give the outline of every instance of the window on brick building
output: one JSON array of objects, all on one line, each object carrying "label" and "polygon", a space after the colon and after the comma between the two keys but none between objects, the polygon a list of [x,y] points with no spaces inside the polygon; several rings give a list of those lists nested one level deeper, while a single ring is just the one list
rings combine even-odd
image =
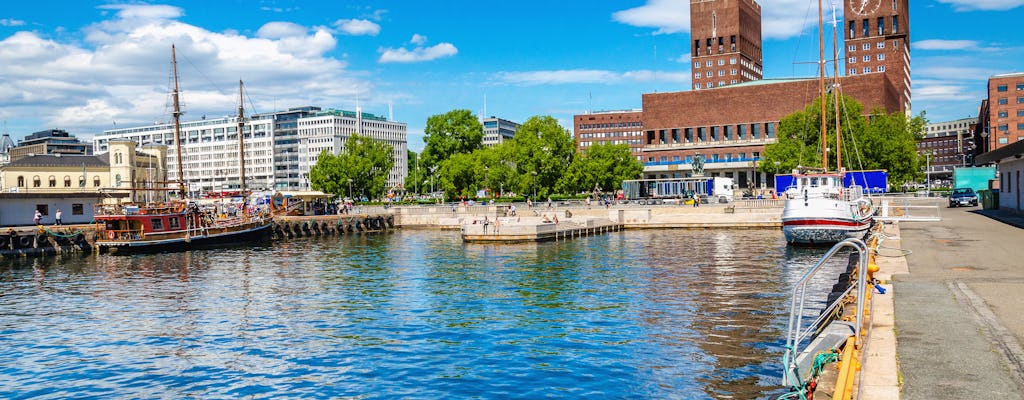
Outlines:
[{"label": "window on brick building", "polygon": [[694,62],[694,68],[697,69],[701,68],[701,64],[698,60],[697,62]]},{"label": "window on brick building", "polygon": [[1002,124],[998,126],[998,130],[1001,132],[1006,132],[1010,129],[1009,128],[1008,124]]},{"label": "window on brick building", "polygon": [[877,20],[878,35],[883,37],[884,33],[884,26],[885,26],[883,17],[878,17]]},{"label": "window on brick building", "polygon": [[1000,92],[1005,92],[1008,90],[1008,86],[1004,84],[1005,85],[998,85],[997,87],[997,91]]},{"label": "window on brick building", "polygon": [[848,64],[849,62],[851,64],[856,63],[857,58],[855,57],[849,57]]},{"label": "window on brick building", "polygon": [[855,21],[851,20],[850,22],[849,20],[849,38],[854,40],[855,36]]},{"label": "window on brick building", "polygon": [[864,43],[862,46],[862,50],[869,50],[871,45],[869,44],[871,43]]},{"label": "window on brick building", "polygon": [[848,51],[850,52],[854,52],[856,51],[856,47],[855,45],[851,45],[848,47]]},{"label": "window on brick building", "polygon": [[864,19],[862,23],[863,36],[867,38],[870,34],[870,26],[869,21],[868,19]]},{"label": "window on brick building", "polygon": [[1017,117],[1024,117],[1024,110],[1017,110]]},{"label": "window on brick building", "polygon": [[871,68],[869,67],[864,67],[863,69],[863,73],[869,73],[871,72]]},{"label": "window on brick building", "polygon": [[863,61],[865,62],[869,62],[871,60],[871,56],[869,55],[864,55],[863,57]]},{"label": "window on brick building", "polygon": [[1008,112],[1006,111],[999,111],[998,114],[998,118],[1004,118],[1008,117]]},{"label": "window on brick building", "polygon": [[1024,104],[1024,96],[1018,96],[1016,102],[1018,104]]},{"label": "window on brick building", "polygon": [[883,41],[876,43],[876,48],[879,49],[884,49],[885,47],[885,42]]},{"label": "window on brick building", "polygon": [[1020,91],[1024,90],[1024,83],[1017,83],[1016,86],[1016,90]]},{"label": "window on brick building", "polygon": [[855,68],[850,68],[849,71],[849,75],[856,75],[857,71]]},{"label": "window on brick building", "polygon": [[880,61],[885,60],[885,54],[883,53],[879,53],[881,54],[877,54],[876,58]]},{"label": "window on brick building", "polygon": [[1005,98],[999,98],[997,101],[998,104],[1000,105],[1004,105],[1008,104],[1008,99],[1004,97]]},{"label": "window on brick building", "polygon": [[899,32],[899,27],[898,16],[893,16],[892,19],[892,33],[894,34]]}]

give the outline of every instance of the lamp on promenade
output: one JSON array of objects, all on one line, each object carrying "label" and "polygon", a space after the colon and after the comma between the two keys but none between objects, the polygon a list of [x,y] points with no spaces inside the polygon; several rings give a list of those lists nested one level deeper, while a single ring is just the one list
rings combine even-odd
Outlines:
[{"label": "lamp on promenade", "polygon": [[537,192],[536,181],[537,176],[537,172],[536,171],[532,171],[531,173],[533,177],[533,197],[536,201]]}]

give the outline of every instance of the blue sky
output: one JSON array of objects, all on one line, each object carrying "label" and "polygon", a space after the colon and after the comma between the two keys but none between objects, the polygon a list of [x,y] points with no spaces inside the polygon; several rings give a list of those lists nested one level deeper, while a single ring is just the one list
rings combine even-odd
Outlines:
[{"label": "blue sky", "polygon": [[[264,112],[307,104],[353,110],[358,102],[364,111],[387,116],[390,104],[395,119],[409,124],[409,148],[418,151],[423,148],[422,133],[427,117],[459,108],[485,113],[521,122],[534,115],[552,115],[571,131],[572,116],[591,110],[639,109],[642,93],[690,90],[689,0],[549,1],[376,1],[208,0],[165,3],[71,1],[6,3],[0,18],[0,118],[15,141],[35,131],[58,127],[87,140],[102,130],[169,120],[170,44],[176,43],[186,119],[234,114],[237,79],[246,80],[247,112]],[[930,121],[942,121],[976,115],[989,75],[1024,71],[1024,36],[1018,31],[1024,16],[1024,0],[911,0],[913,112],[926,111]],[[806,63],[817,59],[816,2],[809,0],[760,0],[764,18],[764,74],[767,79],[816,75],[814,66]]]}]

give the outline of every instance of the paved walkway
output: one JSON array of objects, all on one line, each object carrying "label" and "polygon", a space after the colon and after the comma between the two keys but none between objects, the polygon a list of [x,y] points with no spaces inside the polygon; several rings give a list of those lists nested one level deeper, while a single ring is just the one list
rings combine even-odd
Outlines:
[{"label": "paved walkway", "polygon": [[[909,400],[995,398],[1024,400],[1024,351],[1021,346],[1024,336],[1024,256],[1024,217],[1001,215],[997,211],[969,209],[944,209],[941,223],[901,223],[901,249],[912,252],[906,256],[910,274],[894,274],[895,302],[895,329],[897,333],[897,349],[903,382],[903,398]],[[894,249],[880,252],[898,252]]]}]

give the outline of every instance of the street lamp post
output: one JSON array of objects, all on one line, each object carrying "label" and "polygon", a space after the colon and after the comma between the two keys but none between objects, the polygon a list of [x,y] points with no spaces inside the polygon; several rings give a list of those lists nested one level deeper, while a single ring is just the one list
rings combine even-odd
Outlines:
[{"label": "street lamp post", "polygon": [[536,181],[537,175],[537,171],[532,171],[533,181],[533,197],[536,201],[537,193]]}]

